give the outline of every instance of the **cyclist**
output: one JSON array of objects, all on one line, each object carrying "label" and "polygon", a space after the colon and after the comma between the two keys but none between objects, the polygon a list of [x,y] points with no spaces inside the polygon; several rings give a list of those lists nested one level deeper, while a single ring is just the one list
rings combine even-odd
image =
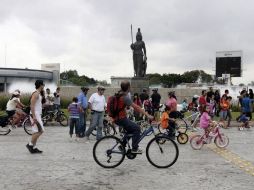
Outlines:
[{"label": "cyclist", "polygon": [[[155,118],[149,114],[142,109],[137,104],[133,103],[131,99],[128,96],[129,91],[130,93],[130,82],[128,81],[122,81],[120,87],[121,85],[121,89],[119,92],[120,96],[118,104],[118,110],[120,110],[117,116],[113,118],[114,122],[118,125],[123,127],[126,132],[130,134],[133,134],[132,139],[132,148],[131,152],[134,153],[138,154],[142,153],[142,150],[139,149],[138,143],[140,136],[141,131],[139,126],[135,123],[129,119],[128,120],[125,108],[129,106],[135,108],[133,109],[147,116],[149,120]],[[122,142],[125,143],[127,142]]]},{"label": "cyclist", "polygon": [[212,135],[214,134],[212,132],[215,126],[215,125],[211,119],[210,115],[209,117],[210,110],[210,106],[208,105],[204,105],[206,106],[203,106],[202,114],[200,118],[200,129],[201,127],[204,131],[206,135],[207,138],[209,134]]},{"label": "cyclist", "polygon": [[171,114],[171,109],[170,107],[166,105],[165,107],[165,111],[162,113],[161,120],[161,124],[162,128],[167,130],[169,138],[171,138],[173,141],[175,138],[175,123],[176,119],[169,116],[171,116],[170,112]]},{"label": "cyclist", "polygon": [[16,90],[16,91],[13,92],[11,98],[8,100],[6,108],[6,113],[7,113],[9,118],[12,117],[13,117],[12,122],[13,125],[17,124],[20,120],[22,115],[21,114],[17,114],[17,108],[24,108],[25,106],[25,105],[21,103],[20,98],[20,92]]}]

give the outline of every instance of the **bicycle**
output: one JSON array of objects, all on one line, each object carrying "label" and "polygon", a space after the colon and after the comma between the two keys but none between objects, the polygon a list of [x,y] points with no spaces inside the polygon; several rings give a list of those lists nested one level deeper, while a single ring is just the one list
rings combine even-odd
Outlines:
[{"label": "bicycle", "polygon": [[60,125],[64,126],[68,126],[68,118],[64,113],[63,111],[58,110],[55,110],[51,111],[46,111],[46,113],[43,113],[42,117],[43,125],[46,125],[48,121],[52,121],[53,120],[60,123]]},{"label": "bicycle", "polygon": [[23,110],[26,114],[24,118],[22,118],[19,122],[19,124],[15,125],[12,124],[12,117],[6,116],[8,115],[0,116],[0,135],[8,135],[11,131],[19,126],[20,123],[20,127],[23,127],[25,131],[28,135],[32,135],[32,127],[30,119],[30,114],[27,110],[25,107]]},{"label": "bicycle", "polygon": [[[125,133],[121,139],[114,136],[105,136],[96,142],[93,148],[93,158],[97,164],[104,168],[114,168],[120,165],[124,160],[125,156],[129,159],[135,159],[138,153],[131,153],[131,147],[129,141],[129,139],[134,135]],[[146,156],[149,162],[154,166],[158,168],[167,168],[173,165],[178,159],[179,151],[177,144],[172,140],[168,137],[163,135],[156,135],[154,130],[155,126],[152,125],[144,131],[141,135],[138,143],[142,141],[145,138],[143,137],[150,136],[152,133],[154,136],[148,143],[146,147]],[[127,142],[125,146],[123,142]]]},{"label": "bicycle", "polygon": [[[112,124],[109,120],[109,118],[107,114],[104,115],[103,124],[103,128],[102,130],[105,136],[114,135],[118,134],[117,133],[116,129],[115,124]],[[96,127],[92,132],[91,134],[94,136],[96,136],[97,132]]]},{"label": "bicycle", "polygon": [[198,150],[202,148],[204,144],[210,144],[214,138],[214,142],[218,148],[224,148],[228,146],[229,142],[229,138],[220,131],[221,125],[218,123],[216,123],[216,126],[212,133],[211,131],[208,135],[204,133],[203,135],[199,134],[193,136],[190,140],[190,144],[193,149]]},{"label": "bicycle", "polygon": [[[184,117],[183,113],[177,111],[176,114],[177,118],[175,118],[175,127],[176,131],[175,136],[176,137],[179,144],[185,144],[187,143],[189,138],[187,134],[187,129],[189,128],[185,120],[183,119]],[[161,134],[168,136],[169,134],[169,133],[168,129],[163,129],[159,123],[158,125],[158,129]]]},{"label": "bicycle", "polygon": [[[180,117],[176,118],[176,122],[179,130],[180,130],[181,133],[185,133],[189,130],[196,131],[196,127],[198,123],[199,119],[201,115],[201,114],[197,109],[193,109],[194,113],[186,117],[182,114],[179,112]],[[191,118],[191,122],[189,121]]]}]

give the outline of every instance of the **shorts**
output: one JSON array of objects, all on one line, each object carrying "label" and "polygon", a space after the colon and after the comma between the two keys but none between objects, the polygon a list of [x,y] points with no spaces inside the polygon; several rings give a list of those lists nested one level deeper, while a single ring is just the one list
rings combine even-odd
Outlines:
[{"label": "shorts", "polygon": [[35,116],[37,120],[37,124],[36,122],[35,124],[32,117],[30,117],[30,121],[32,126],[32,133],[35,134],[33,133],[43,132],[45,131],[41,117],[41,114],[39,113],[35,113]]},{"label": "shorts", "polygon": [[224,110],[221,110],[220,115],[220,119],[226,120],[227,116],[227,110],[223,111]]},{"label": "shorts", "polygon": [[14,110],[9,110],[11,111],[7,110],[6,109],[6,113],[7,113],[9,118],[13,116],[14,115],[16,111]]}]

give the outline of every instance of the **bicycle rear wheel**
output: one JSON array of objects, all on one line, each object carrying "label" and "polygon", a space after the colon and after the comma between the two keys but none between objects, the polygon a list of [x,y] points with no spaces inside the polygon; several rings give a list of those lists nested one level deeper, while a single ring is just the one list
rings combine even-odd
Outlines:
[{"label": "bicycle rear wheel", "polygon": [[190,140],[190,144],[193,149],[198,150],[202,148],[204,144],[202,138],[201,140],[202,136],[200,135],[194,135]]},{"label": "bicycle rear wheel", "polygon": [[93,157],[96,163],[102,167],[107,168],[114,168],[120,165],[123,161],[125,157],[126,151],[120,140],[116,137],[112,136],[105,136],[96,142],[93,148]]},{"label": "bicycle rear wheel", "polygon": [[24,120],[23,124],[25,132],[29,135],[32,135],[32,125],[29,117],[28,117]]},{"label": "bicycle rear wheel", "polygon": [[0,126],[0,135],[6,135],[10,133],[11,131],[10,126],[11,128],[11,124],[9,122],[8,124],[4,126]]},{"label": "bicycle rear wheel", "polygon": [[149,162],[154,166],[158,168],[167,168],[171,166],[177,161],[179,153],[178,147],[176,143],[168,137],[164,136],[156,136],[150,141],[149,142],[146,148],[146,156]]}]

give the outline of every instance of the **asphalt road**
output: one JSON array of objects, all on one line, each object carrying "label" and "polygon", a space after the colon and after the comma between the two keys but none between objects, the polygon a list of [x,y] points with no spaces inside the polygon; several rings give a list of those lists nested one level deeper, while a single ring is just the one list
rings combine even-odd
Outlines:
[{"label": "asphalt road", "polygon": [[[99,189],[130,190],[152,190],[173,189],[178,190],[187,189],[191,189],[211,190],[209,189],[228,190],[236,189],[245,190],[254,190],[254,127],[250,130],[238,131],[236,127],[222,131],[230,138],[230,145],[225,149],[219,149],[213,144],[206,145],[200,150],[193,150],[188,143],[184,145],[178,145],[180,151],[178,160],[172,167],[165,169],[158,169],[151,165],[147,160],[145,154],[140,155],[136,159],[132,160],[125,159],[123,163],[118,167],[114,169],[105,169],[96,164],[92,156],[92,147],[96,140],[93,136],[88,143],[83,139],[78,142],[74,141],[71,142],[68,135],[68,128],[53,126],[55,127],[46,127],[46,131],[38,142],[38,147],[44,151],[42,155],[33,155],[29,153],[25,146],[30,138],[22,128],[15,129],[8,136],[0,136],[0,190],[51,190],[55,189],[64,190],[95,190]],[[141,148],[145,150],[148,139],[141,143]]]}]

